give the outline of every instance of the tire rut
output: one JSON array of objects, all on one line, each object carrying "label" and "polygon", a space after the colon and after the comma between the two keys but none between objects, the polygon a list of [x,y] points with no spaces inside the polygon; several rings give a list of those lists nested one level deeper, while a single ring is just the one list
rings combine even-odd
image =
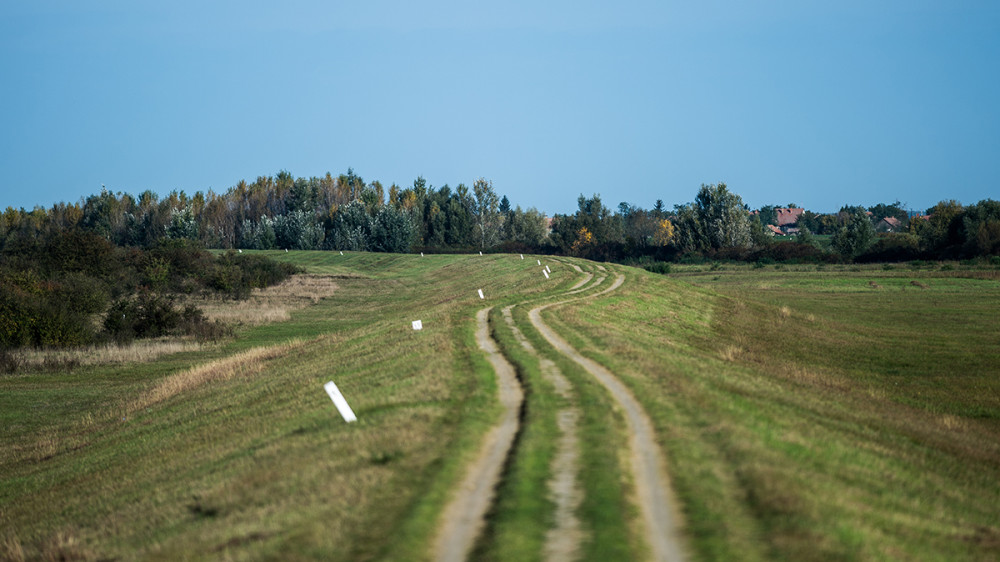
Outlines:
[{"label": "tire rut", "polygon": [[541,319],[541,310],[584,298],[596,297],[613,291],[624,283],[624,275],[618,274],[612,285],[600,292],[581,297],[534,307],[529,312],[529,319],[535,328],[555,349],[581,366],[604,386],[624,412],[629,433],[629,445],[632,473],[635,484],[637,501],[643,521],[644,533],[653,561],[679,561],[685,559],[680,544],[678,525],[680,520],[659,446],[656,442],[652,423],[629,389],[605,367],[583,355],[557,334]]},{"label": "tire rut", "polygon": [[467,559],[485,525],[485,516],[493,501],[504,464],[510,452],[519,427],[519,412],[524,399],[524,393],[513,367],[500,352],[496,343],[489,334],[488,317],[491,306],[477,312],[476,340],[480,349],[484,351],[497,376],[499,400],[503,407],[501,421],[487,432],[483,439],[478,455],[468,467],[457,492],[442,512],[442,523],[435,541],[433,559],[444,562],[459,562]]},{"label": "tire rut", "polygon": [[[571,383],[551,360],[541,357],[516,325],[511,312],[515,304],[502,309],[504,319],[515,338],[524,349],[538,359],[544,377],[553,385],[557,394],[568,401],[571,405],[558,411],[556,415],[560,436],[556,444],[556,452],[551,465],[552,476],[547,485],[550,498],[556,506],[554,515],[555,524],[546,534],[543,552],[545,560],[561,562],[579,558],[579,547],[585,535],[576,512],[584,496],[578,485],[579,462],[579,446],[578,421],[582,414],[574,399]],[[588,282],[592,275],[583,280]]]}]

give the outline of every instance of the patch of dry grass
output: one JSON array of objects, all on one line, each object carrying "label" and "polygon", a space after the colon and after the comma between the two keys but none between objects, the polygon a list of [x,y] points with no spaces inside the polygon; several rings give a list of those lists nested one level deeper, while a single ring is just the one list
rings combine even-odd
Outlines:
[{"label": "patch of dry grass", "polygon": [[10,352],[20,362],[20,368],[30,370],[67,370],[78,366],[93,365],[134,363],[153,361],[164,355],[183,352],[196,351],[202,348],[202,344],[190,339],[168,338],[139,340],[127,345],[107,344],[64,349],[48,348],[36,349],[26,348]]},{"label": "patch of dry grass", "polygon": [[280,284],[264,289],[255,289],[248,299],[240,301],[235,301],[218,297],[195,297],[185,301],[202,309],[208,320],[217,320],[225,323],[251,326],[290,320],[291,312],[304,308],[334,294],[338,287],[332,275],[306,274],[298,274]]},{"label": "patch of dry grass", "polygon": [[209,382],[225,381],[238,376],[246,377],[254,375],[262,371],[267,361],[284,356],[294,349],[303,347],[304,343],[299,340],[279,345],[254,348],[177,373],[166,378],[149,391],[128,405],[127,410],[133,412],[160,402]]}]

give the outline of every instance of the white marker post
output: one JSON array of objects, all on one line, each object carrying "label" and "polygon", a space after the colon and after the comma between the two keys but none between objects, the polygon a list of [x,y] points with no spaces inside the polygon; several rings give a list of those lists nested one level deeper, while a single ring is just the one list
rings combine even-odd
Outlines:
[{"label": "white marker post", "polygon": [[481,256],[483,255],[482,251],[479,251],[479,255]]},{"label": "white marker post", "polygon": [[421,257],[424,257],[424,253],[422,252],[420,253]]},{"label": "white marker post", "polygon": [[545,268],[548,273],[551,273],[551,271],[548,265],[547,264]]},{"label": "white marker post", "polygon": [[536,260],[536,261],[539,266],[541,265],[540,260]]},{"label": "white marker post", "polygon": [[414,320],[416,321],[412,321],[412,326],[413,330],[422,330],[422,321],[420,320]]},{"label": "white marker post", "polygon": [[341,256],[344,255],[342,251],[340,251],[340,254]]},{"label": "white marker post", "polygon": [[521,261],[522,260],[524,260],[524,257],[522,253],[520,256]]},{"label": "white marker post", "polygon": [[545,276],[546,279],[549,279],[549,273],[547,271],[543,270],[543,272]]},{"label": "white marker post", "polygon": [[330,397],[345,421],[349,423],[357,420],[356,416],[339,390],[333,381],[329,381],[324,386],[324,388]]},{"label": "white marker post", "polygon": [[481,300],[485,298],[482,289],[478,289],[478,294]]}]

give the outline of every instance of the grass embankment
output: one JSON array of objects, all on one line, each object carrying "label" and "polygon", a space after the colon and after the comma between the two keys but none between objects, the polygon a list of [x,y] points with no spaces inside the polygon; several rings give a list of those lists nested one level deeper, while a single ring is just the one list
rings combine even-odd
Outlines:
[{"label": "grass embankment", "polygon": [[585,301],[546,312],[544,318],[578,348],[607,365],[631,386],[656,424],[685,513],[688,534],[697,559],[744,560],[987,560],[1000,558],[1000,485],[1000,327],[995,318],[1000,289],[997,271],[940,271],[870,268],[724,268],[717,270],[679,268],[681,279],[627,269],[628,280],[622,289],[592,302]]},{"label": "grass embankment", "polygon": [[[0,378],[0,529],[0,558],[82,556],[86,558],[165,559],[411,559],[426,556],[440,508],[482,433],[496,415],[494,378],[473,342],[474,311],[483,306],[476,293],[533,295],[566,287],[571,280],[546,282],[532,262],[508,256],[431,256],[277,252],[272,256],[305,266],[310,272],[336,276],[337,292],[315,305],[292,312],[287,322],[242,328],[238,339],[224,345],[164,356],[153,362],[124,365],[84,365],[70,372],[28,373]],[[334,379],[359,417],[357,424],[344,424],[322,389],[323,382]],[[422,319],[424,330],[413,332],[410,321]]]}]

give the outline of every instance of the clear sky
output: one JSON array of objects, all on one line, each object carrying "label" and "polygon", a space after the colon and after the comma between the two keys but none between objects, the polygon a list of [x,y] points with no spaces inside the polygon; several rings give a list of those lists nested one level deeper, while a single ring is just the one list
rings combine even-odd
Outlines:
[{"label": "clear sky", "polygon": [[362,178],[407,186],[420,174],[433,186],[469,184],[482,175],[514,203],[552,213],[574,211],[578,195],[598,193],[611,208],[623,200],[648,209],[659,198],[669,206],[692,201],[701,183],[725,182],[751,206],[794,203],[819,212],[899,200],[918,210],[951,197],[967,204],[1000,194],[1000,1],[853,0],[559,1],[548,2],[388,1],[80,1],[0,1],[0,208],[46,206],[99,192],[102,184],[115,191],[225,190],[239,181],[288,169],[295,177],[343,173],[351,166]]}]

